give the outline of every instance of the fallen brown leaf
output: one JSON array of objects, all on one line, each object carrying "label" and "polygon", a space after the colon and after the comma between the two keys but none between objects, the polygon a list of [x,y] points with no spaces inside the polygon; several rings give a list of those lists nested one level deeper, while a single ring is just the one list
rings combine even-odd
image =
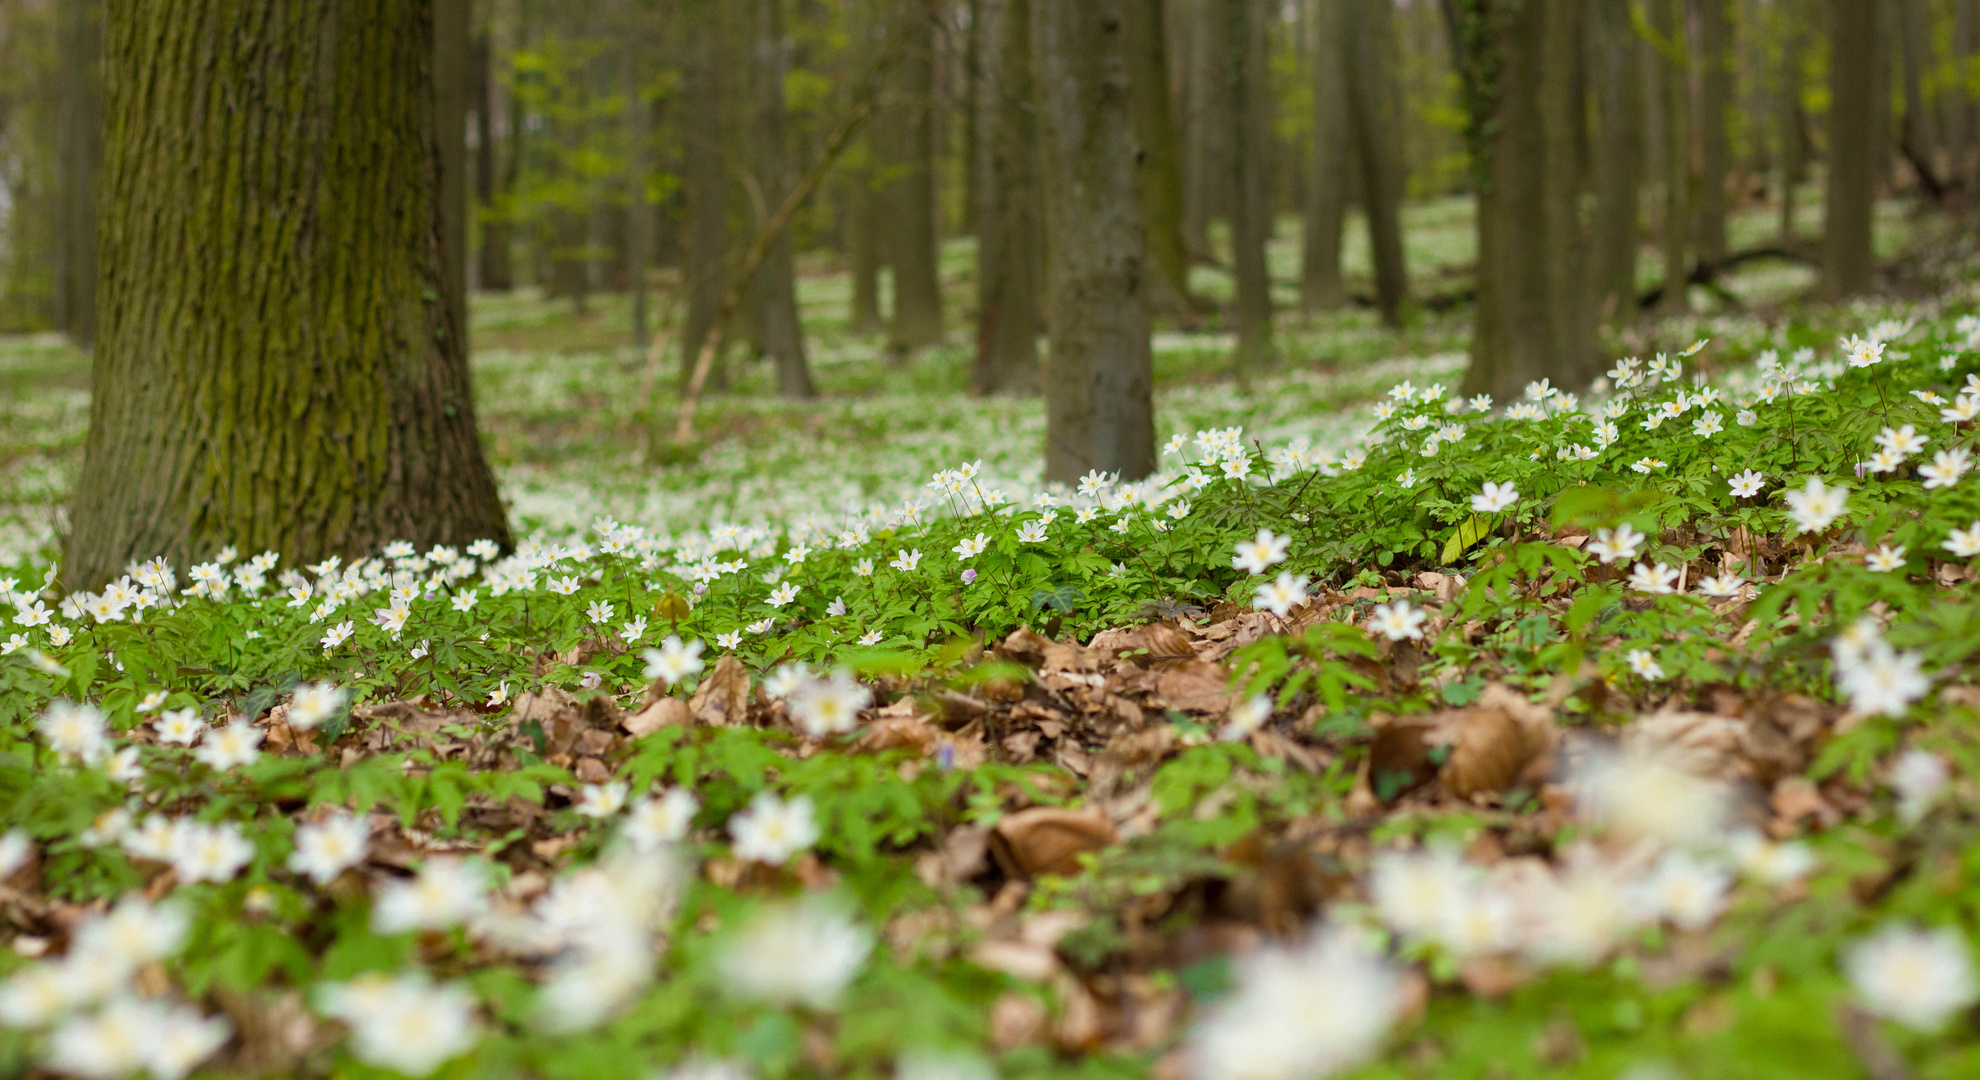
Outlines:
[{"label": "fallen brown leaf", "polygon": [[733,654],[725,654],[697,688],[689,707],[697,723],[715,726],[736,726],[746,723],[750,690],[748,672]]},{"label": "fallen brown leaf", "polygon": [[1079,855],[1099,850],[1118,841],[1117,832],[1104,815],[1091,811],[1044,807],[1036,807],[1009,815],[1000,820],[992,834],[991,849],[1001,868],[1011,877],[1029,877],[1044,873],[1071,875],[1080,871]]}]

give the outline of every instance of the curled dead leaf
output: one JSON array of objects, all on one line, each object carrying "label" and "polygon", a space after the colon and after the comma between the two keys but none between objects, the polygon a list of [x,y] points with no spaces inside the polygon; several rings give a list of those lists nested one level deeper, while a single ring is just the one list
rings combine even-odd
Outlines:
[{"label": "curled dead leaf", "polygon": [[1079,856],[1115,844],[1118,838],[1113,825],[1099,812],[1050,807],[1037,807],[1003,817],[992,833],[991,850],[1001,868],[1010,877],[1029,877],[1044,873],[1075,875],[1080,869]]},{"label": "curled dead leaf", "polygon": [[680,699],[671,697],[660,697],[637,712],[627,717],[623,723],[625,730],[635,738],[642,738],[664,727],[689,724],[692,720],[692,714],[688,704]]},{"label": "curled dead leaf", "polygon": [[1532,703],[1502,684],[1489,685],[1476,705],[1440,719],[1447,732],[1454,725],[1454,747],[1440,774],[1443,788],[1449,795],[1467,799],[1479,794],[1498,794],[1517,786],[1537,785],[1553,771],[1553,752],[1559,737],[1549,709]]},{"label": "curled dead leaf", "polygon": [[747,671],[733,654],[725,654],[697,688],[689,707],[694,719],[700,723],[715,726],[736,726],[746,723],[750,690],[750,683]]}]

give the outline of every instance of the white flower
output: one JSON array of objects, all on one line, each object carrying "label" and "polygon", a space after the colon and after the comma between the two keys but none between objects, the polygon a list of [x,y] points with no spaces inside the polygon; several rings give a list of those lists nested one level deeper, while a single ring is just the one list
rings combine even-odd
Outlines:
[{"label": "white flower", "polygon": [[1424,851],[1405,853],[1387,852],[1374,856],[1368,881],[1370,896],[1379,917],[1392,929],[1409,936],[1427,939],[1435,938],[1446,916],[1446,911],[1459,895],[1477,888],[1481,875],[1449,847],[1433,845]]},{"label": "white flower", "polygon": [[347,620],[329,630],[321,639],[321,644],[326,654],[351,637],[354,632],[354,623]]},{"label": "white flower", "polygon": [[498,684],[497,688],[490,693],[485,706],[495,708],[506,704],[510,701],[506,680]]},{"label": "white flower", "polygon": [[456,612],[465,612],[473,608],[478,600],[478,589],[466,589],[456,594],[450,604]]},{"label": "white flower", "polygon": [[1844,487],[1829,487],[1818,477],[1810,476],[1802,490],[1790,490],[1784,495],[1791,509],[1791,516],[1798,530],[1805,532],[1821,532],[1842,515],[1846,507],[1848,489]]},{"label": "white flower", "polygon": [[[839,672],[825,680],[809,679],[793,693],[790,699],[791,713],[806,733],[814,737],[850,731],[857,725],[859,712],[872,702],[871,693],[845,673]],[[881,632],[876,630],[867,636],[874,640],[861,639],[861,644],[868,646],[879,643]]]},{"label": "white flower", "polygon": [[1614,529],[1598,529],[1584,549],[1596,555],[1603,564],[1610,564],[1622,560],[1634,558],[1648,537],[1626,523]]},{"label": "white flower", "polygon": [[676,635],[669,635],[663,640],[661,650],[649,649],[642,652],[645,663],[644,674],[648,680],[659,680],[670,686],[701,671],[704,666],[701,656],[704,646],[700,640],[684,643]]},{"label": "white flower", "polygon": [[751,859],[772,865],[782,865],[795,855],[813,845],[820,835],[811,798],[799,795],[786,802],[770,791],[760,791],[746,808],[729,822],[734,854],[739,858]]},{"label": "white flower", "polygon": [[872,558],[863,558],[854,563],[852,570],[855,575],[861,577],[870,577],[875,572]]},{"label": "white flower", "polygon": [[392,880],[379,885],[372,913],[372,928],[380,934],[394,934],[412,930],[439,930],[448,928],[478,916],[486,907],[487,873],[482,863],[449,856],[439,856],[427,860],[412,880]]},{"label": "white flower", "polygon": [[741,636],[741,631],[730,631],[728,632],[721,632],[716,635],[717,644],[719,648],[734,650],[740,646]]},{"label": "white flower", "polygon": [[1889,777],[1891,786],[1899,796],[1899,817],[1908,824],[1917,824],[1944,794],[1950,779],[1950,771],[1945,759],[1931,752],[1914,747],[1902,754],[1892,766]]},{"label": "white flower", "polygon": [[621,781],[613,781],[602,785],[588,784],[583,787],[576,810],[580,815],[595,818],[604,818],[612,816],[625,806],[629,785]]},{"label": "white flower", "polygon": [[772,699],[782,700],[788,698],[802,688],[811,677],[811,672],[804,662],[800,661],[780,666],[773,670],[763,683],[764,690]]},{"label": "white flower", "polygon": [[1766,478],[1764,474],[1749,468],[1729,478],[1728,483],[1732,495],[1741,498],[1756,496],[1764,485]]},{"label": "white flower", "polygon": [[1347,1071],[1374,1055],[1395,1020],[1399,1009],[1399,975],[1391,964],[1346,928],[1326,928],[1305,944],[1289,947],[1270,943],[1238,957],[1234,965],[1237,987],[1207,1010],[1188,1036],[1192,1080],[1308,1080]]},{"label": "white flower", "polygon": [[155,1031],[146,1051],[145,1068],[154,1080],[179,1080],[221,1048],[231,1036],[231,1029],[226,1020],[218,1017],[205,1017],[193,1009],[182,1006],[161,1006]]},{"label": "white flower", "polygon": [[147,1064],[148,1052],[161,1033],[165,1009],[155,1002],[132,998],[119,998],[92,1014],[71,1016],[50,1034],[45,1061],[54,1071],[91,1080],[111,1080],[141,1070]]},{"label": "white flower", "polygon": [[295,848],[288,861],[288,869],[309,877],[320,886],[329,884],[346,870],[363,862],[368,851],[369,825],[362,816],[336,812],[319,822],[301,827],[296,833]]},{"label": "white flower", "polygon": [[94,766],[108,755],[110,747],[105,715],[93,705],[58,700],[49,706],[37,723],[37,730],[50,747],[60,754]]},{"label": "white flower", "polygon": [[1047,523],[1041,519],[1033,519],[1022,524],[1016,532],[1016,539],[1021,543],[1041,543],[1047,540]]},{"label": "white flower", "polygon": [[1470,506],[1473,512],[1481,514],[1495,513],[1513,505],[1519,497],[1517,490],[1511,483],[1501,484],[1489,481],[1484,484],[1481,492],[1471,497]]},{"label": "white flower", "polygon": [[1288,556],[1289,538],[1275,535],[1268,529],[1261,528],[1252,540],[1239,542],[1232,560],[1232,566],[1254,575],[1264,574],[1269,567],[1284,562]]},{"label": "white flower", "polygon": [[1776,843],[1767,839],[1753,829],[1742,829],[1735,832],[1730,839],[1728,849],[1747,876],[1768,885],[1784,885],[1798,880],[1810,872],[1815,862],[1814,854],[1805,844],[1798,842]]},{"label": "white flower", "polygon": [[1633,567],[1629,581],[1630,587],[1639,591],[1659,595],[1675,593],[1680,572],[1665,564],[1660,562],[1655,564],[1639,563]]},{"label": "white flower", "polygon": [[1647,456],[1631,464],[1630,468],[1638,473],[1647,474],[1657,469],[1665,467],[1667,463],[1659,459]]},{"label": "white flower", "polygon": [[1626,837],[1652,839],[1668,845],[1698,848],[1716,841],[1730,804],[1730,793],[1722,782],[1694,774],[1677,754],[1658,746],[1632,746],[1622,752],[1591,755],[1575,772],[1571,785],[1577,805],[1609,829]]},{"label": "white flower", "polygon": [[774,608],[780,608],[787,605],[796,599],[799,589],[794,583],[786,582],[777,587],[772,593],[766,602]]},{"label": "white flower", "polygon": [[1739,596],[1745,583],[1743,578],[1739,575],[1729,572],[1705,577],[1699,581],[1697,588],[1699,593],[1706,596],[1718,598],[1730,598]]},{"label": "white flower", "polygon": [[1913,425],[1907,424],[1899,428],[1885,427],[1873,440],[1880,446],[1902,457],[1908,457],[1922,450],[1928,441],[1925,437],[1917,433]]},{"label": "white flower", "polygon": [[1885,345],[1883,341],[1873,338],[1849,337],[1842,342],[1842,348],[1851,368],[1874,366],[1884,357]]},{"label": "white flower", "polygon": [[699,808],[699,803],[692,793],[683,788],[672,788],[658,798],[644,797],[632,803],[624,828],[625,835],[635,848],[645,852],[655,851],[668,844],[680,841],[685,837]]},{"label": "white flower", "polygon": [[1643,886],[1644,900],[1663,918],[1680,929],[1696,931],[1708,927],[1725,908],[1732,883],[1731,875],[1721,866],[1701,860],[1683,851],[1670,851],[1663,856]]},{"label": "white flower", "polygon": [[1924,486],[1927,490],[1953,486],[1972,468],[1970,452],[1964,446],[1948,450],[1936,451],[1932,463],[1919,467],[1919,475],[1924,478]]},{"label": "white flower", "polygon": [[1693,421],[1693,432],[1700,437],[1707,438],[1723,430],[1723,415],[1716,411],[1706,411]]},{"label": "white flower", "polygon": [[292,697],[285,719],[292,727],[302,730],[310,730],[338,714],[348,701],[348,691],[329,683],[306,683],[297,687]]},{"label": "white flower", "polygon": [[1633,673],[1645,679],[1653,681],[1663,680],[1665,673],[1653,654],[1644,649],[1632,649],[1625,655],[1626,662]]},{"label": "white flower", "polygon": [[592,601],[587,607],[586,612],[588,621],[595,625],[601,626],[611,621],[615,614],[613,606],[609,601]]},{"label": "white flower", "polygon": [[897,549],[897,557],[888,563],[890,567],[903,572],[910,572],[916,569],[923,554],[918,550]]},{"label": "white flower", "polygon": [[254,855],[254,849],[234,823],[205,824],[194,822],[180,822],[174,831],[171,858],[178,881],[184,885],[207,880],[217,884],[231,881]]},{"label": "white flower", "polygon": [[217,771],[227,771],[237,767],[252,765],[259,757],[259,746],[265,734],[244,721],[237,720],[224,727],[215,729],[206,735],[200,747],[193,752],[195,757]]},{"label": "white flower", "polygon": [[389,979],[379,975],[362,976],[347,983],[319,986],[318,1001],[321,1010],[352,1027],[351,1051],[360,1061],[416,1077],[425,1077],[447,1061],[466,1053],[476,1042],[473,1020],[474,999],[468,991],[454,984],[434,986],[422,974],[412,973]]},{"label": "white flower", "polygon": [[1260,583],[1256,590],[1254,607],[1269,610],[1282,617],[1287,616],[1292,609],[1306,603],[1309,598],[1308,586],[1311,580],[1305,575],[1296,575],[1282,571],[1272,583]]},{"label": "white flower", "polygon": [[1228,720],[1220,732],[1220,738],[1227,742],[1246,738],[1263,726],[1270,719],[1273,709],[1271,695],[1260,693],[1233,705],[1230,710]]},{"label": "white flower", "polygon": [[830,900],[812,898],[766,908],[750,919],[717,958],[726,986],[737,995],[778,1004],[802,1004],[819,1010],[834,1007],[847,984],[858,974],[873,946],[873,936]]},{"label": "white flower", "polygon": [[1843,968],[1865,1010],[1921,1031],[1934,1031],[1980,998],[1980,983],[1976,978],[1967,942],[1957,929],[1949,926],[1928,932],[1903,925],[1888,925],[1870,938],[1853,943],[1844,953]]},{"label": "white flower", "polygon": [[1389,641],[1399,641],[1406,638],[1420,640],[1423,636],[1422,628],[1428,617],[1427,613],[1415,608],[1405,600],[1397,600],[1392,603],[1377,605],[1369,612],[1368,625],[1371,631],[1380,634]]},{"label": "white flower", "polygon": [[987,537],[979,531],[973,538],[965,538],[958,542],[951,550],[961,558],[965,560],[970,559],[984,551],[988,542]]},{"label": "white flower", "polygon": [[147,713],[155,710],[164,704],[169,695],[165,690],[156,690],[146,694],[135,707],[134,711],[139,714]]},{"label": "white flower", "polygon": [[1866,568],[1874,572],[1887,572],[1902,569],[1905,564],[1906,547],[1902,545],[1894,547],[1887,544],[1880,544],[1877,550],[1866,556]]},{"label": "white flower", "polygon": [[638,616],[624,624],[619,636],[623,640],[629,644],[639,641],[647,630],[647,619],[643,616]]},{"label": "white flower", "polygon": [[1970,558],[1980,554],[1980,521],[1976,521],[1966,529],[1952,529],[1943,545],[1947,551],[1957,557]]},{"label": "white flower", "polygon": [[15,827],[0,835],[0,882],[4,882],[26,864],[33,850],[32,844],[24,830]]},{"label": "white flower", "polygon": [[1866,648],[1859,650],[1838,642],[1836,649],[1836,675],[1839,686],[1849,697],[1851,710],[1867,714],[1901,715],[1929,689],[1930,682],[1921,672],[1922,658],[1918,653],[1896,651],[1879,637]]},{"label": "white flower", "polygon": [[1639,923],[1644,915],[1623,874],[1586,849],[1572,851],[1565,867],[1557,874],[1532,882],[1530,894],[1521,898],[1529,923],[1523,950],[1538,963],[1586,967],[1605,957],[1620,937]]}]

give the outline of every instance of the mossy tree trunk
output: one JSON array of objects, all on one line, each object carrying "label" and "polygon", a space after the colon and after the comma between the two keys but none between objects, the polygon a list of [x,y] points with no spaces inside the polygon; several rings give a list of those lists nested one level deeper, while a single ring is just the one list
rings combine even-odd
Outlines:
[{"label": "mossy tree trunk", "polygon": [[60,0],[56,16],[60,70],[53,292],[55,326],[86,349],[94,341],[96,317],[98,175],[101,163],[103,110],[101,60],[103,49],[104,0]]},{"label": "mossy tree trunk", "polygon": [[1160,295],[1159,306],[1186,313],[1188,290],[1188,259],[1182,236],[1182,181],[1176,127],[1171,106],[1165,0],[1130,0],[1123,9],[1127,17],[1129,74],[1132,84],[1132,109],[1137,143],[1141,200],[1150,263],[1158,273],[1154,283]]},{"label": "mossy tree trunk", "polygon": [[1094,468],[1136,480],[1155,471],[1148,275],[1135,171],[1121,0],[1055,1],[1038,5],[1032,12],[1048,237],[1049,355],[1047,378],[1046,479],[1070,483]]},{"label": "mossy tree trunk", "polygon": [[501,502],[478,440],[461,330],[443,299],[439,148],[433,135],[433,0],[357,0],[332,6],[303,0],[111,0],[108,20],[99,333],[86,459],[73,503],[65,584],[92,587],[139,558],[203,559],[225,545],[280,552],[291,565],[335,554],[355,557],[401,537],[421,545],[509,539]]},{"label": "mossy tree trunk", "polygon": [[1266,7],[1264,0],[1226,0],[1229,51],[1225,71],[1233,121],[1233,151],[1230,156],[1232,258],[1236,288],[1234,310],[1237,335],[1237,362],[1241,368],[1271,364],[1275,355],[1266,247],[1273,230],[1269,154],[1271,135],[1271,95],[1267,56]]},{"label": "mossy tree trunk", "polygon": [[976,89],[976,152],[982,157],[977,168],[979,267],[978,327],[974,387],[978,393],[1036,392],[1039,378],[1038,339],[1042,324],[1043,220],[1037,163],[1039,151],[1031,43],[1032,0],[980,0],[976,9],[982,34]]},{"label": "mossy tree trunk", "polygon": [[1821,255],[1821,288],[1826,297],[1836,299],[1868,291],[1873,281],[1872,215],[1874,195],[1885,148],[1879,140],[1875,94],[1888,94],[1888,82],[1876,79],[1880,68],[1875,50],[1863,44],[1882,41],[1879,23],[1880,4],[1863,0],[1831,0],[1829,10],[1831,40],[1829,120],[1824,232]]},{"label": "mossy tree trunk", "polygon": [[1345,0],[1308,0],[1305,46],[1309,53],[1314,113],[1310,168],[1305,195],[1301,287],[1301,306],[1313,311],[1339,308],[1348,300],[1340,266],[1343,225],[1347,201],[1349,132],[1347,71],[1342,43],[1347,31]]}]

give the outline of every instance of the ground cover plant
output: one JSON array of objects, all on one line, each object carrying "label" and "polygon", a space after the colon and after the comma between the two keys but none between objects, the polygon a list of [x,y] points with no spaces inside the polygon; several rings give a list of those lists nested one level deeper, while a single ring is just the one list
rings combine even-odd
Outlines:
[{"label": "ground cover plant", "polygon": [[[13,945],[0,964],[0,1062],[74,1075],[988,1076],[1967,1076],[1974,1068],[1975,799],[1980,503],[1970,473],[1980,402],[1980,327],[1969,292],[1923,306],[1823,310],[1775,328],[1729,320],[1698,344],[1622,360],[1584,396],[1537,384],[1514,402],[1458,397],[1445,361],[1273,379],[1262,394],[1300,397],[1261,432],[1229,387],[1168,391],[1164,471],[1148,481],[1041,490],[990,406],[884,455],[889,477],[804,501],[791,489],[717,498],[751,462],[692,461],[665,518],[637,519],[608,487],[574,509],[543,499],[538,534],[513,550],[390,547],[363,561],[296,567],[236,550],[187,567],[143,562],[99,593],[62,592],[59,567],[35,557],[0,575],[10,603],[0,662],[0,909]],[[751,451],[798,470],[804,442],[777,435]],[[508,462],[511,491],[559,482],[553,468]]]}]

